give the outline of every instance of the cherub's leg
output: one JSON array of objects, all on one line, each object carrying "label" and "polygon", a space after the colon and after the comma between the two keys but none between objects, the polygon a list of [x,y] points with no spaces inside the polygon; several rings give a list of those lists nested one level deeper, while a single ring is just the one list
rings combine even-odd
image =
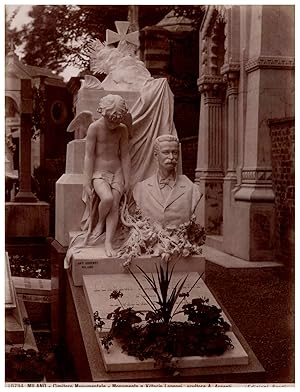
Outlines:
[{"label": "cherub's leg", "polygon": [[110,211],[107,216],[106,221],[106,229],[105,250],[107,256],[111,257],[116,255],[116,253],[113,249],[112,244],[113,238],[117,227],[119,216],[119,207],[121,196],[121,195],[117,190],[113,189],[112,188],[113,202],[113,203]]},{"label": "cherub's leg", "polygon": [[99,214],[99,218],[98,222],[93,231],[92,237],[97,237],[103,233],[105,224],[106,218],[113,205],[113,197],[111,189],[109,185],[102,179],[94,179],[93,184],[95,191],[100,198],[98,210]]}]

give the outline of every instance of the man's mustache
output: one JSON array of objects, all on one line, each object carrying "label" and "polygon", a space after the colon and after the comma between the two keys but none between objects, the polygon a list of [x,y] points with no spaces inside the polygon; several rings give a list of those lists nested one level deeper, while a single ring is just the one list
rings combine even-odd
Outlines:
[{"label": "man's mustache", "polygon": [[168,159],[165,161],[167,165],[169,163],[176,164],[177,162],[177,160],[175,159]]}]

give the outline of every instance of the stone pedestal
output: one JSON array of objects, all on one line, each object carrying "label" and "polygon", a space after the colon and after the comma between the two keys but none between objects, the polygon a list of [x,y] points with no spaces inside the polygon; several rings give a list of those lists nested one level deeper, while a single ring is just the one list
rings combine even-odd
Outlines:
[{"label": "stone pedestal", "polygon": [[51,329],[52,343],[57,344],[61,342],[65,337],[63,336],[65,323],[65,318],[61,316],[66,313],[66,276],[64,268],[64,260],[66,253],[67,249],[59,244],[56,240],[52,240],[51,243],[50,253],[51,261],[51,292],[52,296],[51,309]]},{"label": "stone pedestal", "polygon": [[[114,274],[119,274],[121,273],[128,274],[128,272],[124,266],[126,260],[123,258],[114,258],[106,256],[103,245],[98,247],[84,248],[75,253],[72,258],[71,272],[73,280],[74,286],[82,286],[83,282],[83,276],[88,275],[109,274],[114,280]],[[183,257],[171,263],[169,267],[174,266],[174,271],[181,271],[205,273],[205,257],[195,255],[184,258]],[[137,265],[147,272],[156,272],[155,265],[160,262],[160,257],[153,257],[145,255],[134,258],[130,266],[134,272],[138,272]]]},{"label": "stone pedestal", "polygon": [[[83,174],[69,173],[65,173],[56,183],[56,194],[55,239],[63,246],[69,246],[69,231],[80,231],[80,224],[83,214],[85,206],[82,200],[83,180]],[[86,143],[82,140],[84,144]]]},{"label": "stone pedestal", "polygon": [[23,202],[21,203],[9,202],[5,203],[5,228],[7,237],[47,237],[49,234],[49,204],[45,202],[36,201],[38,202],[28,203]]}]

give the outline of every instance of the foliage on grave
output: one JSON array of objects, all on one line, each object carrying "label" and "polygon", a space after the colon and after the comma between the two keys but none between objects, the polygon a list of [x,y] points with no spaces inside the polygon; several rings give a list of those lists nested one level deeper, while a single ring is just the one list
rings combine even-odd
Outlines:
[{"label": "foliage on grave", "polygon": [[[170,269],[166,264],[156,267],[156,277],[152,274],[145,273],[142,268],[138,267],[155,295],[155,300],[149,295],[141,280],[131,271],[130,272],[144,294],[144,298],[152,309],[145,313],[135,310],[131,307],[123,308],[120,298],[124,295],[119,291],[114,291],[110,297],[118,300],[121,306],[116,308],[113,312],[108,314],[107,318],[112,320],[111,330],[100,340],[107,352],[115,340],[119,343],[123,351],[130,355],[135,357],[142,361],[149,358],[154,360],[157,367],[173,371],[176,364],[170,362],[173,357],[222,355],[226,350],[234,348],[227,333],[230,327],[221,314],[221,309],[214,305],[210,305],[208,298],[194,298],[188,303],[187,299],[201,276],[196,280],[188,292],[182,292],[187,276],[178,281],[171,287],[172,276],[174,267]],[[175,321],[174,316],[183,313],[186,317],[186,321]],[[97,328],[97,322],[94,327],[100,330],[104,323],[102,319],[101,327]],[[99,327],[99,314],[98,320]]]},{"label": "foliage on grave", "polygon": [[44,379],[44,375],[46,371],[47,365],[42,355],[38,352],[32,349],[25,349],[21,347],[12,347],[10,351],[5,354],[5,382],[22,381],[41,381]]},{"label": "foliage on grave", "polygon": [[143,255],[156,255],[161,257],[163,261],[167,262],[171,259],[175,259],[181,257],[187,257],[191,255],[198,255],[202,254],[202,246],[205,242],[206,237],[205,233],[205,229],[196,222],[196,217],[194,214],[189,221],[178,226],[167,227],[163,228],[160,224],[150,222],[149,218],[143,216],[137,207],[132,213],[127,209],[126,200],[120,207],[121,210],[120,215],[123,225],[130,230],[126,241],[118,252],[118,256],[125,258],[125,266],[128,266],[135,257]]},{"label": "foliage on grave", "polygon": [[34,258],[29,256],[19,255],[10,255],[9,257],[11,273],[12,276],[17,276],[33,278],[46,279],[51,279],[51,264],[49,258]]}]

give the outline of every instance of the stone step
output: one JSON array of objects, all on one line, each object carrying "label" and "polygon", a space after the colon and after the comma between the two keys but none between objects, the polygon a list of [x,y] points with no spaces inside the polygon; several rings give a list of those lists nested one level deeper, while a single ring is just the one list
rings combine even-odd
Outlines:
[{"label": "stone step", "polygon": [[207,261],[209,261],[219,265],[225,268],[264,268],[283,267],[283,264],[274,261],[250,261],[242,259],[219,250],[209,246],[206,244],[202,246],[203,251],[203,255]]}]

